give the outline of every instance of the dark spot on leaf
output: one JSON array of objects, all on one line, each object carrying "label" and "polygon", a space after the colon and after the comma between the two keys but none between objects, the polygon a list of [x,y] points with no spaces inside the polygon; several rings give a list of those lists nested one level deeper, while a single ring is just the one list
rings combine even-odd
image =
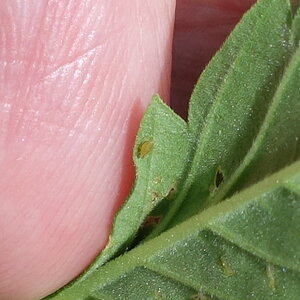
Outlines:
[{"label": "dark spot on leaf", "polygon": [[218,168],[215,176],[214,183],[215,188],[219,189],[218,188],[220,187],[224,180],[224,175],[222,170],[220,169],[222,168]]},{"label": "dark spot on leaf", "polygon": [[156,225],[160,222],[162,217],[160,216],[148,216],[145,221],[144,220],[143,226],[151,226]]},{"label": "dark spot on leaf", "polygon": [[177,190],[178,182],[176,181],[170,188],[166,196],[166,198],[170,199],[175,194]]},{"label": "dark spot on leaf", "polygon": [[219,167],[216,172],[215,175],[214,180],[210,187],[209,188],[210,195],[211,197],[215,196],[216,193],[221,185],[223,184],[224,180],[224,173],[220,167]]},{"label": "dark spot on leaf", "polygon": [[175,191],[175,187],[172,187],[169,191],[167,198],[168,197],[169,197],[173,195]]},{"label": "dark spot on leaf", "polygon": [[153,145],[153,141],[145,141],[141,143],[138,148],[138,156],[139,158],[143,158],[147,155],[152,152],[154,144]]}]

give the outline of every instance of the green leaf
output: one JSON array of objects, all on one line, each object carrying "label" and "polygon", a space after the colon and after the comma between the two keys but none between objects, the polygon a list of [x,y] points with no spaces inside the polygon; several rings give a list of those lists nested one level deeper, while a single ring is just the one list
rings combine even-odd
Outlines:
[{"label": "green leaf", "polygon": [[[300,128],[299,124],[300,104],[299,98],[300,66],[300,12],[297,0],[292,3],[287,0],[261,0],[247,13],[201,76],[192,96],[187,124],[155,95],[144,117],[139,131],[134,149],[134,160],[136,167],[136,182],[129,197],[116,216],[108,245],[94,262],[80,277],[50,298],[65,299],[63,295],[71,295],[69,299],[99,299],[88,292],[91,287],[93,292],[101,281],[102,265],[135,245],[154,228],[148,239],[155,237],[161,232],[185,220],[207,208],[244,189],[297,160],[300,156]],[[199,240],[202,248],[211,244],[218,246],[231,242],[237,247],[249,251],[257,258],[263,254],[252,249],[259,245],[259,251],[265,251],[262,260],[270,260],[280,256],[281,244],[274,244],[274,250],[266,248],[256,240],[250,229],[246,232],[238,234],[229,226],[239,227],[233,223],[226,225],[224,220],[220,228],[215,227],[217,232],[227,229],[222,234],[225,240],[218,238],[211,227]],[[162,282],[162,286],[169,286],[174,300],[191,291],[197,285],[178,285],[177,277],[165,279],[165,273],[159,273],[156,278],[144,265],[132,278],[148,278],[152,284]],[[249,274],[257,275],[257,270],[249,262]],[[277,277],[273,273],[273,267],[266,266],[270,278]],[[220,297],[211,287],[204,291]],[[281,262],[289,262],[283,259],[271,262],[282,266]],[[271,242],[262,234],[267,248]],[[226,270],[227,255],[221,263]],[[251,239],[243,244],[243,234]],[[256,228],[257,232],[263,230],[254,224],[251,228]],[[245,258],[246,263],[242,266],[245,270],[249,261]],[[239,219],[241,228],[247,226]],[[293,270],[292,264],[283,267]],[[275,224],[276,229],[280,235],[280,228]],[[232,268],[228,267],[227,272],[232,272]],[[229,299],[236,299],[230,296],[224,294]],[[228,231],[233,237],[226,236]],[[236,263],[235,269],[240,266]],[[281,207],[285,214],[285,208]]]},{"label": "green leaf", "polygon": [[[160,100],[159,96],[154,96],[153,100],[146,113],[137,137],[134,150],[134,162],[136,166],[136,182],[131,194],[126,202],[115,218],[113,230],[110,237],[110,241],[106,248],[101,254],[95,264],[96,268],[122,250],[132,241],[144,220],[155,207],[174,190],[179,181],[181,181],[182,171],[186,164],[186,156],[188,145],[187,127],[185,122],[178,116],[165,104]],[[175,147],[178,152],[183,154],[175,160],[171,154]]]},{"label": "green leaf", "polygon": [[267,114],[258,134],[247,154],[239,166],[223,188],[218,195],[217,200],[222,199],[230,195],[255,181],[267,172],[271,173],[292,162],[299,158],[300,154],[300,145],[299,140],[300,136],[299,121],[300,104],[299,97],[300,88],[299,84],[300,80],[300,48],[298,48],[287,67],[282,79],[278,86]]},{"label": "green leaf", "polygon": [[[300,136],[299,115],[300,111],[299,92],[299,23],[299,11],[295,14],[288,0],[264,0],[258,2],[242,20],[202,74],[192,96],[189,113],[188,127],[191,146],[185,176],[186,180],[176,201],[153,235],[186,219],[201,210],[256,182],[298,159],[300,154],[299,140]],[[217,185],[215,180],[218,175],[223,179]]]},{"label": "green leaf", "polygon": [[118,299],[122,300],[143,299],[156,300],[165,299],[244,299],[269,300],[300,299],[300,241],[299,237],[300,227],[300,161],[291,166],[227,200],[210,208],[152,240],[145,243],[102,267],[100,271],[92,274],[88,281],[72,289],[63,291],[51,299],[56,300],[82,300],[91,299],[98,300]]}]

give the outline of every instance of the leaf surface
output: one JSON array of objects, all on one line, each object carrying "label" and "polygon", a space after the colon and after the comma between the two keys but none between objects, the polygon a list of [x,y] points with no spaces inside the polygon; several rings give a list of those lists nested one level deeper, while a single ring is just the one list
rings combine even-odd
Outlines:
[{"label": "leaf surface", "polygon": [[[181,222],[199,211],[224,199],[298,159],[300,155],[299,139],[300,135],[299,116],[300,112],[299,91],[299,33],[300,29],[299,22],[300,15],[299,10],[295,13],[289,0],[263,0],[258,2],[242,20],[216,55],[201,76],[192,96],[190,105],[188,127],[191,144],[189,156],[189,165],[186,169],[186,180],[176,200],[176,205],[173,205],[164,220],[157,228],[156,233]],[[219,172],[222,176],[222,182],[216,185],[215,179]]]},{"label": "leaf surface", "polygon": [[111,261],[96,272],[83,284],[77,286],[71,290],[65,290],[50,299],[57,300],[82,300],[91,299],[98,300],[118,299],[122,300],[141,299],[179,299],[255,299],[259,300],[296,299],[300,298],[300,239],[298,238],[300,230],[300,161],[227,200],[206,210],[164,233],[158,237],[137,247],[123,256]]}]

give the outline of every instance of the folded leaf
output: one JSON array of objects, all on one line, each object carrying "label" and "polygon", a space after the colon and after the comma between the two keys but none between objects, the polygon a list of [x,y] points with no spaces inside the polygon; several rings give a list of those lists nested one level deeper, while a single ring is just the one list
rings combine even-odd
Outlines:
[{"label": "folded leaf", "polygon": [[[149,214],[159,203],[162,199],[166,198],[182,178],[181,177],[186,164],[188,144],[187,130],[186,123],[178,116],[165,104],[160,100],[159,96],[155,96],[145,115],[135,143],[134,154],[134,162],[136,166],[136,182],[131,194],[124,205],[115,218],[113,230],[110,239],[109,243],[98,259],[95,263],[95,267],[103,263],[124,249],[134,238],[141,225]],[[173,158],[176,154],[176,159]]]},{"label": "folded leaf", "polygon": [[72,289],[63,291],[50,299],[57,300],[82,300],[91,299],[98,300],[118,299],[122,300],[143,299],[155,300],[164,299],[177,300],[194,299],[244,299],[269,300],[296,299],[300,298],[300,184],[300,161],[281,171],[252,187],[219,204],[212,207],[174,228],[162,234],[158,237],[139,246],[126,254],[108,263],[86,281]]},{"label": "folded leaf", "polygon": [[132,242],[141,226],[151,211],[165,198],[174,191],[180,181],[186,162],[189,144],[188,141],[186,122],[178,116],[165,104],[160,100],[159,96],[155,96],[144,117],[136,141],[134,151],[134,160],[136,167],[136,181],[131,194],[115,218],[113,228],[108,245],[106,247],[99,256],[85,272],[73,282],[62,289],[69,289],[77,286],[80,282],[85,280],[102,265],[110,259],[125,251],[127,246]]}]

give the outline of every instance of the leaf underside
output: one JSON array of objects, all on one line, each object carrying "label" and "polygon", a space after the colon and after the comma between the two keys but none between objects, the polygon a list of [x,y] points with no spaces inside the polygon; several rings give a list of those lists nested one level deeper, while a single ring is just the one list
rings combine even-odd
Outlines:
[{"label": "leaf underside", "polygon": [[[191,98],[188,122],[183,120],[161,101],[158,95],[154,97],[143,119],[134,148],[134,160],[136,167],[136,181],[131,194],[116,216],[109,243],[96,260],[80,277],[47,299],[85,300],[90,299],[201,299],[295,299],[300,297],[300,241],[297,237],[300,231],[300,162],[279,172],[283,168],[298,160],[300,156],[300,128],[299,124],[300,106],[300,11],[298,1],[278,0],[261,0],[246,14],[200,77]],[[103,266],[107,262],[137,244],[147,235],[148,241],[119,258]]]},{"label": "leaf underside", "polygon": [[158,237],[141,245],[124,255],[101,267],[101,271],[93,273],[83,286],[74,286],[73,290],[66,290],[56,295],[55,299],[73,300],[78,299],[99,299],[103,300],[114,299],[228,299],[296,299],[300,298],[300,241],[298,237],[300,229],[300,161],[227,200],[210,208],[162,234]]}]

